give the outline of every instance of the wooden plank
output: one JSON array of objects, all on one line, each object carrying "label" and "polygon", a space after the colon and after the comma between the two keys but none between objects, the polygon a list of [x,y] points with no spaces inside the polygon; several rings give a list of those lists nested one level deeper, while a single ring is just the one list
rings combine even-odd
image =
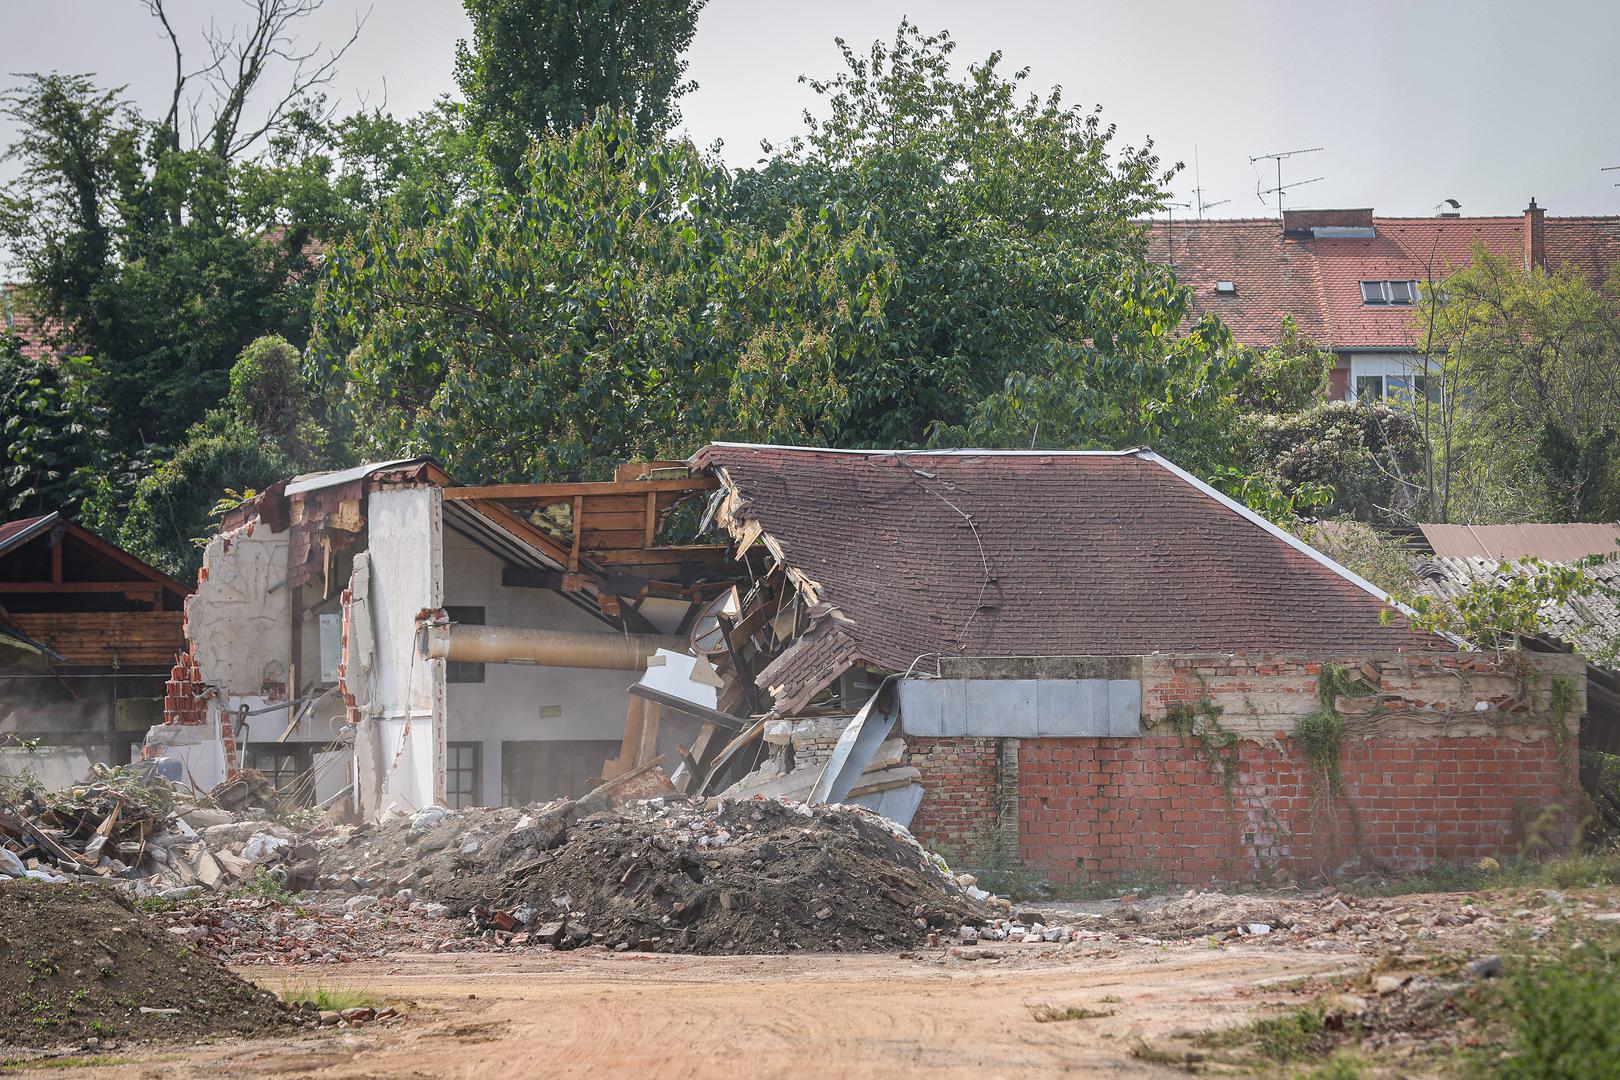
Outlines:
[{"label": "wooden plank", "polygon": [[588,520],[581,534],[584,548],[593,551],[600,549],[621,550],[643,550],[643,532],[639,520],[633,528],[623,530],[601,529],[593,528]]},{"label": "wooden plank", "polygon": [[625,495],[599,496],[585,496],[585,512],[588,518],[597,513],[621,513],[639,515],[644,504],[644,495],[634,493]]},{"label": "wooden plank", "polygon": [[51,576],[51,582],[60,584],[63,580],[63,565],[62,544],[59,540],[50,546]]},{"label": "wooden plank", "polygon": [[721,545],[698,544],[688,545],[661,546],[649,552],[639,548],[632,550],[624,549],[603,551],[600,555],[592,555],[595,560],[604,565],[614,565],[652,563],[675,565],[682,563],[694,563],[717,564],[725,560],[727,548]]},{"label": "wooden plank", "polygon": [[638,504],[637,508],[629,511],[594,512],[587,499],[583,508],[581,521],[585,530],[622,531],[633,531],[640,535],[644,527],[645,515],[644,500],[637,500]]},{"label": "wooden plank", "polygon": [[643,547],[650,548],[654,546],[658,525],[658,493],[650,492],[646,494],[645,527]]},{"label": "wooden plank", "polygon": [[646,706],[645,717],[642,728],[640,746],[637,756],[637,765],[653,761],[657,755],[657,746],[662,710],[662,706],[656,702],[649,701]]},{"label": "wooden plank", "polygon": [[142,582],[0,582],[0,593],[19,594],[50,594],[54,593],[95,594],[121,593],[133,596],[159,598],[164,586]]},{"label": "wooden plank", "polygon": [[580,526],[582,515],[582,497],[576,495],[572,501],[572,519],[573,531],[572,542],[568,560],[568,569],[570,573],[577,573],[579,568],[580,554],[582,542],[582,531]]},{"label": "wooden plank", "polygon": [[576,496],[642,494],[648,491],[660,492],[713,490],[719,482],[709,475],[696,477],[638,481],[613,481],[534,484],[474,485],[444,488],[443,496],[446,500],[457,501],[495,499],[538,499],[561,501]]}]

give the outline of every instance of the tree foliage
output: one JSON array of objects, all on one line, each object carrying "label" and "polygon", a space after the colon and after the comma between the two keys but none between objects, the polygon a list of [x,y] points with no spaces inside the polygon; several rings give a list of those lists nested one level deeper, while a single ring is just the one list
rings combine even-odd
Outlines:
[{"label": "tree foliage", "polygon": [[874,321],[888,277],[869,221],[844,221],[833,208],[813,217],[796,214],[772,231],[737,224],[728,216],[729,176],[689,144],[639,134],[628,120],[604,113],[584,129],[540,141],[515,192],[489,186],[456,205],[440,205],[417,227],[386,217],[330,255],[330,275],[319,304],[313,358],[319,376],[353,403],[358,444],[364,452],[430,452],[452,467],[490,480],[604,475],[618,459],[683,451],[720,432],[824,442],[834,432],[843,397],[837,374],[874,348]]},{"label": "tree foliage", "polygon": [[[1160,206],[1168,174],[1150,147],[1119,147],[1098,112],[1069,108],[1056,90],[1043,99],[1024,90],[1028,71],[1004,73],[999,52],[954,76],[952,39],[902,23],[892,42],[858,53],[840,40],[844,69],[829,79],[806,80],[822,101],[820,115],[806,114],[806,131],[736,180],[737,213],[769,230],[829,206],[875,211],[882,245],[894,262],[893,286],[882,305],[882,347],[873,361],[843,372],[848,412],[838,440],[845,445],[921,445],[933,429],[980,432],[1026,445],[1033,434],[1024,414],[1072,412],[1066,397],[1099,362],[1123,384],[1149,369],[1134,364],[1130,351],[1176,353],[1169,340],[1182,312],[1166,275],[1142,261],[1143,237],[1133,221]],[[1143,411],[1133,400],[1088,435],[1069,421],[1046,434],[1051,440],[1127,437]],[[976,413],[977,404],[998,393],[1005,396]]]},{"label": "tree foliage", "polygon": [[1330,486],[1335,494],[1322,513],[1329,516],[1347,515],[1362,521],[1388,522],[1409,520],[1422,456],[1417,427],[1410,414],[1398,406],[1382,403],[1323,402],[1295,414],[1261,417],[1254,423],[1250,448],[1252,468],[1276,479],[1285,491],[1307,484]]},{"label": "tree foliage", "polygon": [[69,356],[54,360],[26,357],[17,337],[0,333],[0,446],[5,450],[0,475],[0,511],[7,519],[59,511],[71,516],[92,489],[96,473],[104,466],[106,411],[96,393],[96,372],[89,359]]},{"label": "tree foliage", "polygon": [[1334,365],[1333,353],[1323,349],[1301,332],[1291,316],[1284,316],[1277,343],[1267,348],[1256,350],[1252,363],[1237,391],[1238,406],[1247,412],[1271,415],[1282,415],[1312,408],[1327,398],[1330,373]]},{"label": "tree foliage", "polygon": [[1460,430],[1436,452],[1451,484],[1464,488],[1463,506],[1494,506],[1509,516],[1530,515],[1564,522],[1620,518],[1620,288],[1596,288],[1581,269],[1571,265],[1551,273],[1536,267],[1526,271],[1515,261],[1478,246],[1469,265],[1425,292],[1420,318],[1425,353],[1443,355],[1448,393],[1459,399]]},{"label": "tree foliage", "polygon": [[707,0],[464,0],[474,36],[456,44],[456,78],[466,101],[467,117],[487,156],[502,177],[515,188],[522,184],[521,165],[532,143],[546,136],[564,134],[588,123],[602,107],[626,116],[643,136],[660,132],[678,122],[677,99],[694,86],[682,80],[687,66],[683,54],[692,40],[698,15]]}]

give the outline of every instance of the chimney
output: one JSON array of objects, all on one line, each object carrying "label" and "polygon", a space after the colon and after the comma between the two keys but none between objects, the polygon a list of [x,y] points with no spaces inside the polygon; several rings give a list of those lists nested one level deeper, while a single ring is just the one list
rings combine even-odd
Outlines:
[{"label": "chimney", "polygon": [[1523,234],[1525,267],[1527,271],[1533,268],[1546,269],[1545,236],[1545,211],[1537,205],[1533,196],[1524,212],[1524,223]]}]

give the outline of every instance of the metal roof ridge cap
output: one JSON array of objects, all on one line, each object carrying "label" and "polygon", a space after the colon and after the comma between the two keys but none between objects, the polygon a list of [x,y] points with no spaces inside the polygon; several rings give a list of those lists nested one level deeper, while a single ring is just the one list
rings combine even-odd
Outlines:
[{"label": "metal roof ridge cap", "polygon": [[59,522],[63,521],[60,510],[54,510],[40,516],[33,522],[25,528],[5,539],[4,543],[0,547],[0,551],[9,550],[14,547],[28,541]]},{"label": "metal roof ridge cap", "polygon": [[1138,453],[1140,448],[1117,450],[1038,450],[959,447],[930,449],[842,448],[804,446],[781,444],[717,441],[710,442],[705,446],[738,449],[777,450],[789,451],[874,456],[946,456],[961,455],[984,456],[1032,456],[1121,457]]}]

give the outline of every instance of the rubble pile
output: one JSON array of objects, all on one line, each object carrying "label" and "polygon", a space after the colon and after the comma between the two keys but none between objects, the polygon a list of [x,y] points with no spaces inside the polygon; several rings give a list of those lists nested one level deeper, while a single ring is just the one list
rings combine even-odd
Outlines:
[{"label": "rubble pile", "polygon": [[48,796],[22,787],[0,807],[0,879],[23,878],[57,883],[76,880],[130,881],[137,896],[166,895],[173,898],[255,881],[261,870],[288,889],[306,886],[289,867],[316,854],[293,829],[270,819],[275,792],[259,773],[246,771],[202,797],[140,770],[99,768],[89,782]]},{"label": "rubble pile", "polygon": [[932,931],[955,932],[965,921],[985,918],[986,909],[914,840],[877,815],[855,806],[813,807],[762,798],[706,804],[656,798],[566,822],[566,807],[536,816],[496,848],[482,868],[433,885],[430,892],[457,914],[469,913],[488,936],[518,944],[714,953],[778,953],[794,949],[874,951],[924,944]]},{"label": "rubble pile", "polygon": [[72,883],[0,881],[0,886],[0,1043],[39,1049],[70,1043],[111,1050],[124,1040],[191,1038],[228,1033],[261,1034],[276,1027],[315,1021],[311,1015],[284,1007],[276,997],[231,973],[219,962],[139,913],[119,890]]}]

